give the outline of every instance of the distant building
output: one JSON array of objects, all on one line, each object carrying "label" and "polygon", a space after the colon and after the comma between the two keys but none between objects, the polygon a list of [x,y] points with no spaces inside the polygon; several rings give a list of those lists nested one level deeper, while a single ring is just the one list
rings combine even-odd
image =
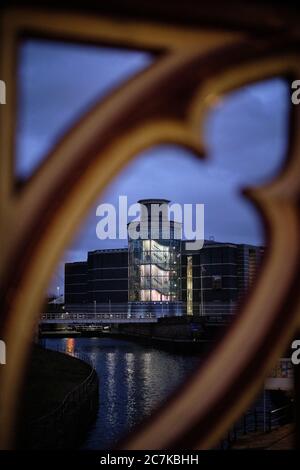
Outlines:
[{"label": "distant building", "polygon": [[99,304],[112,302],[113,303],[126,303],[128,299],[128,249],[116,249],[112,250],[97,250],[88,252],[87,261],[83,262],[65,263],[65,303],[74,305],[77,304],[89,304],[94,305],[95,302]]},{"label": "distant building", "polygon": [[[78,310],[104,312],[111,308],[114,312],[137,312],[143,316],[154,314],[158,316],[175,315],[198,315],[234,313],[238,303],[253,281],[263,254],[263,248],[245,244],[223,243],[210,240],[205,242],[203,248],[198,251],[186,251],[184,242],[180,240],[181,224],[168,220],[163,213],[154,219],[149,216],[149,212],[141,212],[141,220],[128,225],[128,249],[111,249],[88,252],[87,261],[65,264],[65,299],[66,307],[69,311]],[[148,216],[147,232],[143,238],[134,239],[130,236],[131,230],[140,230],[139,224]],[[146,208],[153,204],[161,204],[170,202],[159,198],[139,201]],[[168,240],[162,235],[168,224],[170,229]]]},{"label": "distant building", "polygon": [[79,262],[67,263],[65,265],[65,273],[64,296],[66,304],[80,304],[87,303],[87,297],[88,263],[84,261]]},{"label": "distant building", "polygon": [[248,289],[253,281],[263,253],[263,249],[256,246],[241,244],[214,242],[216,241],[205,241],[203,248],[197,252],[182,252],[182,301],[187,304],[187,313],[194,314],[234,313],[238,302]]},{"label": "distant building", "polygon": [[[170,201],[163,199],[147,199],[138,201],[142,207],[140,220],[128,224],[128,241],[129,261],[128,282],[129,290],[128,294],[129,306],[129,312],[138,313],[144,315],[154,314],[158,316],[163,315],[182,315],[181,304],[181,224],[168,219],[168,214],[165,209],[155,214],[151,213],[152,205],[166,209]],[[133,232],[142,235],[137,239],[133,239]]]}]

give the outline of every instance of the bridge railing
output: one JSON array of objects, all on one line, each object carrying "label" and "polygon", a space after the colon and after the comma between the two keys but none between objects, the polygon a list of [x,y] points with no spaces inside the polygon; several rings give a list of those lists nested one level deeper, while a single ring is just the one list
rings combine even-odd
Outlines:
[{"label": "bridge railing", "polygon": [[[53,309],[48,309],[48,313],[65,315],[67,316],[62,318],[71,318],[71,316],[76,314],[107,315],[126,315],[122,318],[131,318],[127,315],[131,315],[133,319],[135,315],[150,318],[154,315],[159,317],[174,315],[180,316],[187,314],[187,306],[186,302],[180,301],[156,301],[154,302],[128,302],[114,303],[110,302],[102,303],[97,302],[81,304],[59,304]],[[193,315],[199,316],[235,314],[237,306],[234,302],[204,302],[203,305],[199,302],[193,302]]]},{"label": "bridge railing", "polygon": [[67,312],[59,313],[49,313],[45,312],[41,314],[41,320],[59,320],[72,321],[76,320],[80,321],[85,320],[93,320],[97,321],[102,320],[119,320],[150,319],[154,319],[157,317],[153,314],[142,315],[131,313],[133,314],[127,313],[89,313],[83,312],[71,313]]}]

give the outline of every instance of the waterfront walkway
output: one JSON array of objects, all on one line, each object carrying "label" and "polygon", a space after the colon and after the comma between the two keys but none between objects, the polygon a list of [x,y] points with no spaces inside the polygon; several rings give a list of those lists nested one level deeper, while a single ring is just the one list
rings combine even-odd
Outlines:
[{"label": "waterfront walkway", "polygon": [[34,344],[29,364],[22,396],[20,400],[20,415],[16,446],[21,449],[64,448],[73,444],[85,429],[95,413],[98,397],[98,381],[97,376],[92,366],[84,361],[60,352],[44,349]]},{"label": "waterfront walkway", "polygon": [[231,445],[231,449],[237,450],[252,449],[275,450],[285,450],[293,448],[294,430],[294,426],[291,424],[286,424],[275,429],[270,432],[265,433],[261,432],[252,433],[242,437],[235,442]]}]

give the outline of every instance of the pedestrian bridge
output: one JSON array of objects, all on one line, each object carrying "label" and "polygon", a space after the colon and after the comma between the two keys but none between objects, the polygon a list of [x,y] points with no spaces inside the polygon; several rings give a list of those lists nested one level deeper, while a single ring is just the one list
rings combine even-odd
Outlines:
[{"label": "pedestrian bridge", "polygon": [[98,324],[135,323],[157,323],[157,317],[152,314],[148,314],[144,316],[134,313],[94,313],[78,312],[74,313],[62,312],[57,313],[42,313],[40,320],[40,324],[65,324],[69,325],[76,324],[89,324],[93,325]]}]

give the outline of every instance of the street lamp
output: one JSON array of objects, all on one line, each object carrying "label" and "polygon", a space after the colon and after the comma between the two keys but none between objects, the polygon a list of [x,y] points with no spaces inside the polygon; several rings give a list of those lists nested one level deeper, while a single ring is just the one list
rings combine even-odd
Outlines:
[{"label": "street lamp", "polygon": [[56,301],[57,307],[57,312],[59,309],[59,305],[58,307],[59,302],[60,288],[60,286],[57,286],[57,297]]}]

